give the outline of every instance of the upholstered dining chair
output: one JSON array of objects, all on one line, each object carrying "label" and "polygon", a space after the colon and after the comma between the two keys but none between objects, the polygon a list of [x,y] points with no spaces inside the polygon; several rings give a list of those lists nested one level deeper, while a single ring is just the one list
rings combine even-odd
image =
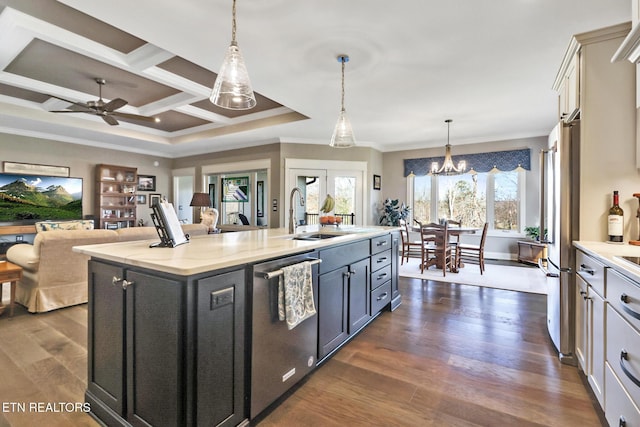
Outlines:
[{"label": "upholstered dining chair", "polygon": [[443,271],[443,276],[446,276],[446,269],[454,270],[451,247],[448,242],[448,223],[440,224],[430,223],[421,227],[422,248],[421,267],[421,273],[424,273],[424,269],[434,264]]},{"label": "upholstered dining chair", "polygon": [[400,220],[402,249],[401,256],[401,266],[404,262],[406,258],[407,263],[410,257],[422,258],[422,241],[414,241],[410,240],[409,227],[405,220]]},{"label": "upholstered dining chair", "polygon": [[460,268],[462,261],[478,262],[481,274],[482,275],[485,269],[484,260],[484,250],[488,227],[488,223],[484,223],[483,229],[479,245],[459,243],[456,248],[456,266]]}]

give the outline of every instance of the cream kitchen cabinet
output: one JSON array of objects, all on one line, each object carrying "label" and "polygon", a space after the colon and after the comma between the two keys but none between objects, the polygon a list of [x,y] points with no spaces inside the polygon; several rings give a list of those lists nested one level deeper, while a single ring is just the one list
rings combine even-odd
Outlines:
[{"label": "cream kitchen cabinet", "polygon": [[610,425],[640,425],[640,413],[638,409],[640,402],[640,283],[632,280],[615,271],[608,269],[607,274],[608,293],[606,349],[607,382],[606,401],[605,414]]},{"label": "cream kitchen cabinet", "polygon": [[603,264],[581,251],[576,252],[576,355],[581,368],[586,376],[591,387],[601,407],[604,408],[605,356],[605,310],[606,268]]},{"label": "cream kitchen cabinet", "polygon": [[558,114],[559,120],[569,122],[579,117],[580,111],[580,52],[576,47],[576,51],[566,59],[567,62],[561,68],[561,72],[558,76],[554,88],[559,92]]}]

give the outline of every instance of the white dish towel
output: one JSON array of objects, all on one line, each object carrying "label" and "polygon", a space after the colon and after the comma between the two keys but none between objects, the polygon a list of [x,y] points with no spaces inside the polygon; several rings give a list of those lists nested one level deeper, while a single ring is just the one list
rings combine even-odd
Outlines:
[{"label": "white dish towel", "polygon": [[283,272],[279,279],[278,294],[278,304],[279,320],[287,322],[287,326],[290,331],[303,321],[316,314],[315,304],[313,294],[312,274],[311,265],[307,260],[303,262],[282,268]]}]

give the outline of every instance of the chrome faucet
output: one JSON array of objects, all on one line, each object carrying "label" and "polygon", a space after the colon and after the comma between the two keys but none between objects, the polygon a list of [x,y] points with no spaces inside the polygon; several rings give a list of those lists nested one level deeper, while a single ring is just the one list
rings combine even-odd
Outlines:
[{"label": "chrome faucet", "polygon": [[290,197],[289,221],[289,234],[294,234],[296,226],[294,220],[294,197],[296,192],[298,192],[300,199],[300,206],[304,206],[305,204],[304,198],[301,191],[299,187],[294,187],[291,192]]}]

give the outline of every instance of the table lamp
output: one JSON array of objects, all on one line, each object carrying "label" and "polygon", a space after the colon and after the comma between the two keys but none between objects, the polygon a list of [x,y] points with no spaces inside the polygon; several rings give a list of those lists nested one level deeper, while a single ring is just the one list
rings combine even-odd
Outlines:
[{"label": "table lamp", "polygon": [[211,201],[209,197],[209,194],[205,193],[199,193],[194,193],[191,201],[189,206],[196,207],[200,207],[200,221],[202,221],[202,215],[204,208],[211,206]]}]

